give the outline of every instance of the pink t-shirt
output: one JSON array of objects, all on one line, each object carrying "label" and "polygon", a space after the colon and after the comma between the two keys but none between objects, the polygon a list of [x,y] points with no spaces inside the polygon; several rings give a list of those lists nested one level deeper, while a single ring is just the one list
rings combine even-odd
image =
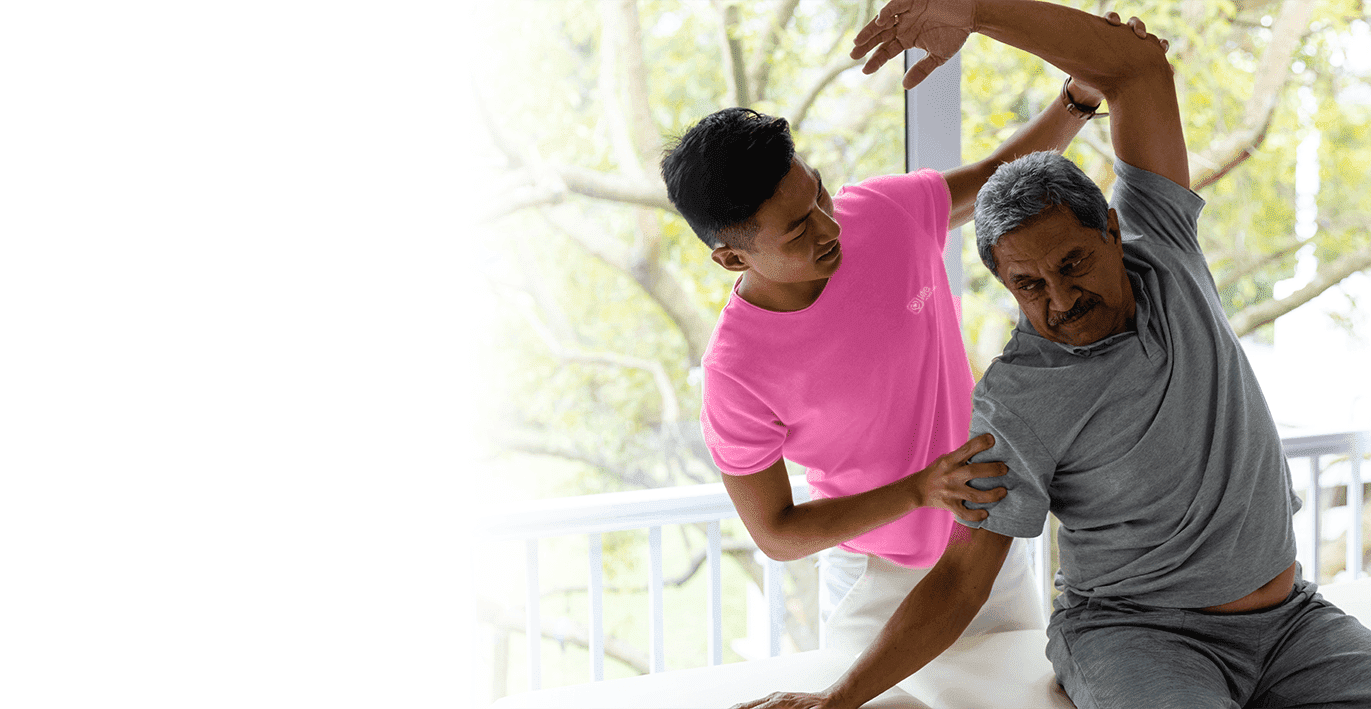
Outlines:
[{"label": "pink t-shirt", "polygon": [[[881,177],[843,188],[834,198],[836,220],[842,228],[843,261],[815,303],[801,311],[782,313],[760,309],[734,292],[722,312],[703,360],[703,434],[717,465],[725,474],[744,475],[758,472],[783,457],[805,467],[813,497],[843,497],[878,487],[919,470],[967,441],[973,383],[942,258],[949,221],[950,194],[941,174],[925,169],[912,174]],[[922,508],[840,545],[848,550],[879,555],[906,567],[932,567],[944,550],[954,517],[947,511]]]}]

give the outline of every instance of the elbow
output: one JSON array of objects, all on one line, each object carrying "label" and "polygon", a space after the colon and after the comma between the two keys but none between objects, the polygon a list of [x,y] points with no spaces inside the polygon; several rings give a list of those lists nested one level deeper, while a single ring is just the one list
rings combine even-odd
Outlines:
[{"label": "elbow", "polygon": [[758,538],[754,540],[761,552],[774,561],[783,562],[795,561],[804,558],[808,553],[792,544],[788,544],[780,540]]},{"label": "elbow", "polygon": [[819,550],[808,543],[808,535],[801,524],[797,527],[795,517],[796,509],[793,504],[764,519],[754,520],[761,523],[748,526],[748,530],[759,550],[769,558],[781,562],[795,561]]}]

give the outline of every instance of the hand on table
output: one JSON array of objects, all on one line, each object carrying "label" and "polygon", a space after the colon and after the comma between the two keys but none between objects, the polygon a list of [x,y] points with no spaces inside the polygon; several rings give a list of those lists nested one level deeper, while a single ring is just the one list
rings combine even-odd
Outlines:
[{"label": "hand on table", "polygon": [[777,692],[760,699],[733,705],[730,709],[828,709],[827,697],[819,694],[788,692]]}]

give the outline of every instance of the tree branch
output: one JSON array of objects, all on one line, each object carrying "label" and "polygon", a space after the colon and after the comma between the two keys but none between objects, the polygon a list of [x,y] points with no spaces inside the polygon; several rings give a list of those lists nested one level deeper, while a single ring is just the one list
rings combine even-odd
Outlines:
[{"label": "tree branch", "polygon": [[611,268],[627,273],[630,261],[630,252],[628,247],[605,231],[578,224],[574,224],[558,214],[558,210],[544,209],[539,213],[552,228],[582,248],[592,256]]},{"label": "tree branch", "polygon": [[774,55],[799,3],[799,0],[781,0],[763,37],[762,46],[755,52],[751,69],[747,72],[754,100],[759,101],[765,99]]},{"label": "tree branch", "polygon": [[[793,129],[798,130],[803,123],[809,111],[821,92],[837,78],[842,73],[862,64],[863,60],[853,60],[844,56],[827,66],[821,75],[810,87],[798,102],[785,114],[791,124]],[[897,74],[894,72],[885,72],[881,78]]]},{"label": "tree branch", "polygon": [[482,223],[491,223],[521,210],[555,205],[564,201],[566,193],[565,189],[559,190],[544,185],[528,184],[502,191],[498,194],[504,195],[495,202],[482,208],[477,220]]},{"label": "tree branch", "polygon": [[653,136],[652,121],[648,105],[646,74],[642,53],[640,20],[634,0],[615,0],[601,3],[601,28],[599,87],[605,120],[616,159],[621,169],[631,177],[640,180],[648,179],[645,163],[655,151],[650,145],[657,142]]},{"label": "tree branch", "polygon": [[1206,161],[1214,167],[1192,169],[1191,180],[1194,189],[1199,190],[1215,182],[1251,156],[1263,142],[1272,122],[1282,89],[1290,77],[1289,67],[1295,52],[1310,30],[1310,21],[1316,0],[1283,0],[1279,13],[1272,26],[1271,39],[1254,76],[1254,87],[1245,108],[1240,128],[1221,141],[1212,145],[1205,151]]},{"label": "tree branch", "polygon": [[[531,182],[544,192],[539,203],[553,203],[568,191],[588,197],[627,204],[661,209],[672,212],[676,211],[667,196],[665,188],[654,171],[651,176],[629,177],[543,160],[530,140],[518,145],[496,122],[480,100],[478,106],[492,143],[501,151],[515,168],[522,167],[528,170]],[[508,213],[491,210],[498,216]]]},{"label": "tree branch", "polygon": [[[1209,166],[1192,170],[1191,184],[1194,191],[1198,191],[1212,185],[1255,154],[1264,142],[1271,117],[1267,116],[1267,121],[1255,134],[1250,131],[1244,131],[1225,143],[1228,144],[1238,143],[1237,147],[1230,149],[1222,147],[1207,154],[1205,161]],[[1216,165],[1213,161],[1214,157],[1221,161]]]},{"label": "tree branch", "polygon": [[621,66],[623,72],[622,83],[624,108],[628,113],[633,142],[643,163],[655,167],[647,171],[650,180],[656,180],[655,163],[661,148],[661,137],[652,114],[647,70],[642,47],[642,24],[638,9],[637,0],[619,0],[617,5]]},{"label": "tree branch", "polygon": [[593,352],[565,346],[553,334],[540,317],[529,308],[520,308],[534,334],[538,336],[553,355],[561,360],[636,369],[647,372],[652,376],[661,400],[661,421],[663,425],[674,425],[680,418],[680,405],[672,380],[660,362],[611,352]]},{"label": "tree branch", "polygon": [[1264,301],[1245,308],[1228,319],[1238,337],[1245,335],[1306,303],[1355,272],[1371,268],[1371,245],[1344,255],[1331,263],[1321,264],[1314,279],[1304,287],[1284,298]]},{"label": "tree branch", "polygon": [[717,11],[720,19],[720,38],[722,63],[726,84],[728,103],[733,106],[747,107],[751,105],[744,53],[741,40],[738,36],[738,26],[740,22],[740,14],[735,0],[714,0],[713,4]]},{"label": "tree branch", "polygon": [[[507,610],[489,599],[477,598],[478,616],[493,626],[504,631],[523,634],[527,632],[526,621],[522,610]],[[643,674],[651,672],[646,653],[634,646],[611,635],[607,635],[603,638],[605,655]],[[571,644],[586,649],[590,648],[589,635],[586,626],[564,619],[558,625],[565,633],[559,634],[546,627],[541,628],[541,634],[543,638]]]},{"label": "tree branch", "polygon": [[665,188],[659,180],[637,179],[605,173],[576,166],[546,163],[546,167],[557,175],[571,192],[594,198],[634,205],[657,208],[675,213],[675,209],[668,199]]},{"label": "tree branch", "polygon": [[687,293],[684,287],[658,259],[646,257],[641,244],[637,252],[609,241],[598,230],[577,228],[549,216],[550,220],[570,238],[607,264],[634,279],[665,312],[682,334],[686,342],[689,365],[694,367],[702,357],[713,328],[713,323]]},{"label": "tree branch", "polygon": [[1293,241],[1274,252],[1254,254],[1241,249],[1236,257],[1237,263],[1225,269],[1223,278],[1217,282],[1218,290],[1222,292],[1232,287],[1243,278],[1264,267],[1278,262],[1288,257],[1299,250],[1306,242]]}]

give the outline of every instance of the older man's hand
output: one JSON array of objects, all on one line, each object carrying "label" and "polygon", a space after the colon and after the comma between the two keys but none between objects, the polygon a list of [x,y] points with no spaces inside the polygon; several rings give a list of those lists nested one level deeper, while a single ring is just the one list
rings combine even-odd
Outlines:
[{"label": "older man's hand", "polygon": [[776,692],[764,698],[735,705],[729,709],[831,709],[827,695],[819,694],[788,692]]}]

